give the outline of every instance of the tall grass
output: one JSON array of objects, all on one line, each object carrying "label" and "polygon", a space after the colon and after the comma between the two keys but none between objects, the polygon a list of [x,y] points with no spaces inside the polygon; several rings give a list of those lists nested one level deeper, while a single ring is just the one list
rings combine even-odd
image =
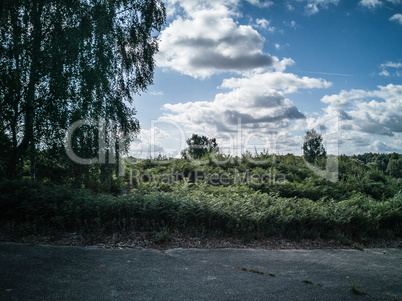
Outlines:
[{"label": "tall grass", "polygon": [[194,235],[246,236],[255,238],[270,237],[305,238],[347,238],[354,239],[384,237],[393,238],[402,236],[402,194],[398,193],[388,200],[378,201],[363,195],[356,195],[344,201],[339,201],[323,199],[316,201],[303,198],[286,198],[273,194],[258,192],[246,187],[195,187],[186,189],[176,188],[170,192],[155,191],[134,193],[118,196],[93,194],[89,191],[27,181],[18,181],[0,180],[0,225],[4,228],[17,230],[25,234],[55,231],[67,231],[104,234],[116,232],[169,230]]}]

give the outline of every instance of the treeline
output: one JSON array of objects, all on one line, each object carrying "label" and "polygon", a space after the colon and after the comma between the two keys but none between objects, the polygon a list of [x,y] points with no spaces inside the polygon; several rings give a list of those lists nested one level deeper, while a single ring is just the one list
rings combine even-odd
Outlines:
[{"label": "treeline", "polygon": [[[207,156],[199,160],[177,159],[166,160],[166,158],[139,160],[128,159],[126,164],[125,183],[131,184],[134,189],[149,191],[172,191],[175,185],[196,185],[201,183],[214,186],[246,186],[256,191],[268,193],[276,193],[281,197],[294,197],[307,198],[315,201],[323,198],[339,200],[345,200],[356,194],[366,195],[378,200],[382,200],[392,197],[402,189],[402,156],[396,153],[388,154],[376,154],[370,153],[362,155],[350,156],[341,155],[336,158],[338,162],[338,175],[334,182],[328,181],[307,167],[302,157],[289,154],[280,156],[261,152],[263,153],[245,154],[240,158],[221,155]],[[321,165],[325,165],[325,161],[321,161]]]},{"label": "treeline", "polygon": [[[343,155],[336,157],[338,174],[334,181],[328,181],[308,167],[302,157],[290,154],[284,155],[275,155],[264,152],[247,153],[240,157],[233,157],[222,154],[208,154],[197,159],[184,158],[178,159],[167,158],[162,156],[146,159],[124,158],[122,167],[116,164],[101,164],[83,165],[72,162],[64,152],[56,156],[49,154],[50,150],[38,152],[36,167],[36,176],[39,181],[80,188],[86,188],[98,193],[106,193],[121,194],[130,191],[173,191],[175,186],[191,186],[195,188],[201,183],[212,186],[244,186],[256,191],[267,193],[276,193],[281,197],[294,197],[307,198],[315,201],[323,198],[339,200],[345,200],[356,194],[366,195],[378,200],[383,200],[392,197],[402,189],[402,155],[395,153],[387,154],[371,153],[349,156]],[[30,178],[30,167],[29,162],[21,168],[20,178]],[[322,159],[318,164],[318,168],[325,169],[326,160]]]}]

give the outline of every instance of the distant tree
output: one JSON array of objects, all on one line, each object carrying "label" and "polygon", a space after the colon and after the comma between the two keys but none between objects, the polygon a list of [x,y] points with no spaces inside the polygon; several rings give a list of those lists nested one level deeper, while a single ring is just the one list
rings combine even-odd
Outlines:
[{"label": "distant tree", "polygon": [[394,177],[402,178],[402,158],[398,158],[400,159],[390,159],[387,166],[386,173]]},{"label": "distant tree", "polygon": [[196,134],[193,134],[192,137],[187,140],[188,148],[183,152],[183,156],[185,157],[189,157],[195,159],[199,159],[201,158],[208,153],[216,152],[219,150],[218,145],[215,138],[209,139],[208,137],[204,136],[200,136]]},{"label": "distant tree", "polygon": [[[62,149],[66,129],[75,121],[85,119],[106,119],[106,130],[116,134],[118,128],[126,135],[132,134],[138,131],[139,125],[131,105],[135,93],[146,90],[147,86],[152,83],[154,71],[154,55],[158,49],[158,40],[155,34],[165,22],[165,7],[159,0],[104,0],[100,1],[72,0],[1,0],[0,8],[0,144],[7,144],[7,176],[12,177],[17,174],[17,166],[29,161],[31,177],[35,178],[35,164],[38,153],[41,149],[52,147]],[[86,141],[76,147],[82,150],[88,147]],[[117,142],[110,140],[107,146],[112,146]],[[86,140],[82,134],[82,140]]]},{"label": "distant tree", "polygon": [[323,140],[321,135],[317,133],[313,128],[311,131],[306,131],[306,134],[304,138],[304,142],[302,147],[303,151],[303,155],[305,160],[310,163],[314,163],[317,159],[322,158],[326,158],[326,151],[322,143]]}]

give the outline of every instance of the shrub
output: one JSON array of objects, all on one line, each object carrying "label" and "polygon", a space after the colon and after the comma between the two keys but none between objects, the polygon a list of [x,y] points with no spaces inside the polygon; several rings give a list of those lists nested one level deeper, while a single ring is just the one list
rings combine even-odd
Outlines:
[{"label": "shrub", "polygon": [[189,187],[175,186],[172,192],[152,191],[139,191],[135,193],[117,196],[95,194],[90,191],[27,181],[16,181],[0,180],[0,219],[2,225],[13,223],[18,229],[24,229],[25,233],[40,233],[48,231],[68,231],[103,234],[108,233],[134,231],[152,231],[156,233],[172,233],[176,231],[187,234],[231,235],[253,237],[328,238],[346,237],[354,238],[380,237],[385,233],[391,237],[402,237],[402,193],[398,194],[388,200],[379,201],[361,194],[356,194],[346,200],[338,201],[325,198],[315,201],[305,198],[284,198],[272,193],[262,193],[245,186],[215,187],[204,184]]}]

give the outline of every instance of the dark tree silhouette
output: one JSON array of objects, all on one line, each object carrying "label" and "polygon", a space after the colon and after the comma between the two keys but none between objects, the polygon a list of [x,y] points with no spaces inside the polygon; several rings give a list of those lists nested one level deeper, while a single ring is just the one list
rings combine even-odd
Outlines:
[{"label": "dark tree silhouette", "polygon": [[[131,105],[134,94],[145,90],[152,82],[154,71],[154,55],[158,49],[158,41],[155,33],[161,29],[166,17],[164,5],[159,0],[105,0],[101,1],[69,0],[2,0],[0,7],[0,139],[4,157],[2,164],[7,162],[6,174],[10,177],[16,176],[19,164],[30,161],[31,178],[35,178],[35,164],[38,151],[43,148],[56,147],[62,148],[65,131],[74,121],[85,119],[102,119],[114,121],[105,125],[109,132],[115,133],[118,127],[126,135],[134,133],[140,128]],[[84,144],[76,147],[83,149],[97,148],[93,144],[90,148]],[[111,146],[116,141],[107,141]]]},{"label": "dark tree silhouette", "polygon": [[311,131],[306,131],[306,134],[304,138],[304,142],[302,147],[303,151],[303,156],[306,161],[310,163],[314,163],[318,158],[325,158],[326,156],[326,151],[322,143],[323,140],[321,135],[317,133],[313,128]]}]

